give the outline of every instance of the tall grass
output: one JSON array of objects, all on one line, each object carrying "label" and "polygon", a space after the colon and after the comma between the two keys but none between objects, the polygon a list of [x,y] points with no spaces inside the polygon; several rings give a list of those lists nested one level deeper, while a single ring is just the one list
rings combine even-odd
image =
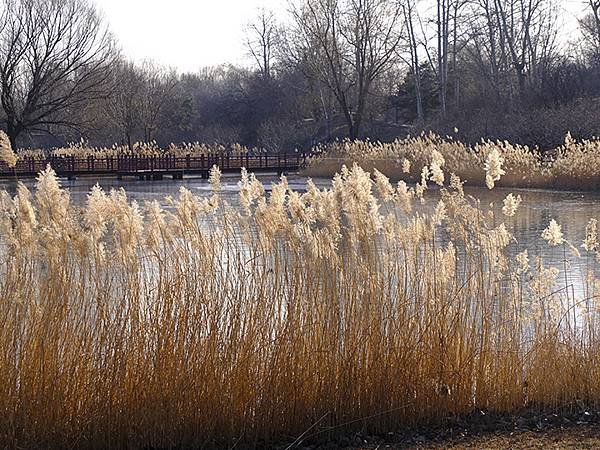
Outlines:
[{"label": "tall grass", "polygon": [[[15,155],[20,158],[37,158],[44,159],[49,156],[57,158],[71,156],[78,158],[91,157],[100,158],[137,155],[142,156],[159,156],[170,155],[178,157],[195,156],[226,153],[232,155],[246,154],[250,151],[255,152],[264,152],[264,149],[250,148],[237,144],[226,146],[219,144],[208,144],[196,142],[190,143],[171,144],[166,148],[161,148],[155,141],[149,142],[136,142],[130,147],[116,144],[110,147],[95,147],[82,140],[82,141],[51,149],[19,149]],[[0,161],[3,159],[0,153]]]},{"label": "tall grass", "polygon": [[[536,149],[504,142],[484,141],[472,147],[466,145],[449,137],[443,138],[433,134],[428,134],[387,143],[364,141],[343,141],[319,146],[315,149],[317,154],[305,170],[308,175],[328,177],[339,171],[342,165],[350,166],[356,162],[366,170],[377,169],[393,179],[402,179],[408,181],[419,181],[422,167],[430,164],[431,154],[435,150],[445,158],[447,170],[458,175],[470,185],[483,186],[487,183],[481,168],[490,153],[498,152],[504,163],[506,174],[499,183],[502,187],[517,187],[595,190],[600,188],[600,140],[574,141],[570,134],[566,136],[564,145],[547,152],[545,156]],[[411,162],[410,166],[406,166],[406,161]]]},{"label": "tall grass", "polygon": [[[220,183],[217,169],[210,174],[215,195],[201,200],[185,189],[164,208],[155,202],[141,206],[128,200],[124,191],[105,192],[95,186],[83,208],[74,207],[50,168],[40,175],[34,193],[21,184],[15,196],[0,193],[0,446],[10,448],[101,448],[261,446],[324,438],[359,429],[377,433],[479,410],[513,412],[528,407],[547,407],[578,401],[593,403],[600,401],[600,362],[597,294],[600,282],[590,273],[586,299],[574,299],[567,289],[559,290],[558,269],[544,266],[524,249],[514,261],[506,253],[513,244],[510,221],[520,201],[514,196],[505,202],[505,217],[493,216],[465,193],[457,176],[440,178],[448,162],[434,154],[436,167],[425,172],[417,187],[392,186],[382,173],[369,174],[358,166],[340,171],[329,188],[320,189],[310,181],[304,194],[291,190],[283,177],[268,193],[254,176],[241,173],[239,208],[228,204],[219,196]],[[426,214],[414,202],[429,204],[426,189],[431,179],[446,186]],[[570,251],[557,223],[544,233],[549,243]],[[598,251],[596,229],[590,224],[585,251]],[[501,168],[489,162],[487,176],[496,179]]]}]

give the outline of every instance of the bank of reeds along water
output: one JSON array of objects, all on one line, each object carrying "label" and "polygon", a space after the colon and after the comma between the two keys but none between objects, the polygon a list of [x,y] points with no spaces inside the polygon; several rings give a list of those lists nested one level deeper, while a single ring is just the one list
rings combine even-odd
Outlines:
[{"label": "bank of reeds along water", "polygon": [[[505,256],[513,245],[511,219],[519,205],[519,196],[508,195],[501,216],[492,214],[464,192],[458,176],[445,173],[445,159],[439,152],[431,152],[417,187],[393,185],[379,171],[371,175],[357,166],[342,169],[329,188],[319,189],[310,181],[304,193],[289,190],[284,177],[267,192],[259,180],[243,171],[237,207],[221,200],[218,168],[210,173],[215,195],[201,200],[185,189],[164,208],[155,202],[143,205],[128,201],[125,191],[91,190],[85,208],[74,207],[50,168],[41,174],[33,193],[21,185],[14,197],[0,193],[0,446],[10,448],[146,448],[267,447],[330,439],[354,431],[383,433],[475,411],[518,412],[525,408],[546,408],[578,402],[595,405],[600,399],[599,280],[589,273],[585,298],[575,298],[557,277],[558,268],[545,266],[524,247],[513,261]],[[597,221],[591,220],[585,243],[565,242],[559,223],[550,222],[543,235],[549,244],[564,249],[566,260],[573,251],[597,252]],[[500,181],[503,170],[501,155],[491,152],[485,163],[489,187]],[[427,214],[414,212],[415,203],[427,202],[427,189],[432,182],[444,186]]]},{"label": "bank of reeds along water", "polygon": [[506,174],[498,183],[502,187],[543,188],[587,191],[600,189],[600,139],[576,141],[568,134],[563,145],[544,154],[537,150],[503,141],[484,141],[474,146],[468,146],[449,137],[442,137],[432,134],[424,134],[419,136],[400,139],[390,143],[385,143],[366,141],[339,141],[318,146],[314,149],[316,154],[305,170],[306,175],[316,177],[331,177],[345,165],[349,167],[356,163],[368,171],[378,170],[394,180],[403,180],[409,182],[417,182],[421,177],[421,170],[434,150],[438,152],[444,157],[448,171],[457,175],[470,186],[482,186],[486,184],[485,175],[480,169],[491,152],[498,152],[503,161]]},{"label": "bank of reeds along water", "polygon": [[[114,144],[110,147],[94,147],[83,141],[71,143],[65,146],[48,149],[31,148],[19,150],[11,155],[7,155],[10,160],[16,162],[15,158],[26,159],[45,159],[49,157],[59,158],[64,157],[86,158],[91,157],[98,158],[136,156],[171,156],[178,157],[208,155],[217,154],[240,155],[248,153],[256,154],[266,152],[261,148],[249,148],[236,143],[228,146],[195,142],[171,144],[166,148],[161,148],[155,141],[134,143],[130,146]],[[7,135],[0,134],[0,149],[6,146]]]}]

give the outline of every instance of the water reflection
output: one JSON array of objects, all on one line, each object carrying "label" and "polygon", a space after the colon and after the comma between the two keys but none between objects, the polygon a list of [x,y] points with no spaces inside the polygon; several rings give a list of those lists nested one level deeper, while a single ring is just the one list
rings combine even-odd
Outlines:
[{"label": "water reflection", "polygon": [[[85,178],[81,177],[74,181],[65,179],[60,180],[62,186],[69,189],[72,203],[78,205],[85,203],[86,197],[92,187],[97,183],[105,190],[124,188],[130,200],[135,200],[142,205],[145,201],[156,200],[163,203],[166,196],[176,196],[181,187],[185,187],[198,196],[208,196],[212,194],[210,185],[207,180],[197,177],[187,177],[183,180],[173,180],[166,178],[159,181],[141,181],[131,178],[125,178],[121,180],[114,178]],[[239,176],[223,175],[222,182],[222,194],[229,202],[234,202],[237,197]],[[304,190],[306,183],[306,178],[291,174],[288,178],[290,186],[297,190]],[[257,175],[268,191],[271,183],[279,181],[279,177],[275,175]],[[0,180],[0,189],[8,190],[11,194],[15,192],[16,186],[15,181]],[[35,184],[35,180],[27,179],[22,181],[28,188],[33,189]],[[327,185],[329,180],[320,180],[318,184]]]},{"label": "water reflection", "polygon": [[[573,285],[571,290],[579,298],[585,296],[585,280],[589,270],[599,273],[595,255],[587,253],[582,247],[587,223],[592,218],[600,219],[600,193],[561,192],[545,190],[525,189],[506,189],[466,188],[465,192],[480,200],[483,210],[493,209],[497,224],[504,222],[516,239],[508,248],[509,257],[513,258],[520,252],[527,249],[532,263],[535,256],[540,256],[546,267],[552,266],[560,270],[556,288]],[[553,218],[561,225],[564,236],[582,255],[577,257],[567,246],[552,247],[540,236]],[[503,200],[510,193],[521,196],[522,202],[514,218],[505,217],[502,213]]]}]

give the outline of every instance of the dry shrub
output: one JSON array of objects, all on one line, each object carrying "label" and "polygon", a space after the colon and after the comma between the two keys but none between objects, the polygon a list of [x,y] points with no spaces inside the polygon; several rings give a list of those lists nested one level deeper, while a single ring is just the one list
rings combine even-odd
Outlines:
[{"label": "dry shrub", "polygon": [[[479,410],[514,412],[531,405],[544,406],[600,400],[597,293],[600,282],[590,275],[587,299],[576,299],[556,287],[557,271],[522,253],[513,261],[506,254],[513,242],[510,220],[492,216],[462,191],[462,181],[452,176],[429,214],[412,212],[415,199],[426,203],[427,175],[412,189],[402,182],[393,187],[382,173],[369,174],[357,166],[336,176],[330,189],[319,189],[310,181],[304,194],[290,189],[284,177],[267,193],[255,176],[242,172],[239,209],[219,198],[219,173],[211,173],[214,196],[201,200],[185,189],[164,208],[155,202],[141,206],[128,200],[124,191],[105,192],[95,186],[83,208],[73,206],[50,168],[41,174],[33,194],[21,184],[15,197],[0,193],[0,446],[14,448],[189,448],[238,445],[244,447],[292,441],[304,433],[307,440],[360,429],[375,433]],[[458,163],[437,147],[441,154],[431,154],[431,177],[441,183],[441,168]],[[545,233],[552,242],[564,244],[556,226]],[[590,225],[586,247],[595,252],[595,228]],[[509,217],[519,203],[514,197],[504,203]]]}]

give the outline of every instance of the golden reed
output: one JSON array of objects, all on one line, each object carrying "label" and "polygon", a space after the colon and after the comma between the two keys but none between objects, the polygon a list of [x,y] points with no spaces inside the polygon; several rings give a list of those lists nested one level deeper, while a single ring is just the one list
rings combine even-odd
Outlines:
[{"label": "golden reed", "polygon": [[576,141],[568,134],[563,145],[543,155],[538,151],[525,146],[515,145],[505,141],[484,141],[474,146],[468,146],[449,137],[443,138],[433,134],[424,134],[417,137],[402,139],[389,143],[365,141],[344,141],[320,145],[315,148],[316,154],[304,172],[309,176],[330,177],[341,169],[342,165],[350,166],[356,162],[364,169],[370,171],[377,169],[392,179],[417,182],[420,178],[422,167],[429,164],[432,153],[437,152],[445,159],[447,172],[455,174],[472,186],[494,186],[494,179],[489,177],[481,170],[482,166],[502,161],[502,179],[498,178],[500,187],[554,188],[558,189],[591,190],[600,189],[600,139]]},{"label": "golden reed", "polygon": [[[220,173],[214,168],[210,179],[215,194],[201,199],[182,187],[179,197],[142,205],[129,201],[123,189],[107,192],[93,188],[84,207],[75,207],[50,168],[40,174],[34,193],[20,184],[15,196],[0,192],[0,446],[8,448],[181,448],[286,445],[300,436],[307,439],[326,438],[358,429],[378,433],[480,410],[504,412],[600,400],[599,282],[591,272],[586,280],[586,298],[574,298],[568,289],[560,289],[558,268],[546,267],[524,248],[513,261],[507,254],[513,244],[512,220],[521,198],[508,195],[500,218],[465,194],[459,176],[443,172],[453,165],[442,147],[402,164],[420,170],[417,186],[393,185],[381,172],[367,173],[358,166],[343,167],[327,189],[308,182],[306,193],[291,190],[284,177],[268,191],[254,176],[243,171],[238,205],[230,205],[220,197]],[[480,178],[498,184],[509,158],[504,153],[479,162]],[[548,241],[569,251],[576,245],[565,241],[559,224],[553,222],[543,234]],[[597,252],[597,222],[589,222],[584,251]],[[429,182],[443,185],[435,202],[427,197]],[[427,214],[414,203],[432,203]]]}]

